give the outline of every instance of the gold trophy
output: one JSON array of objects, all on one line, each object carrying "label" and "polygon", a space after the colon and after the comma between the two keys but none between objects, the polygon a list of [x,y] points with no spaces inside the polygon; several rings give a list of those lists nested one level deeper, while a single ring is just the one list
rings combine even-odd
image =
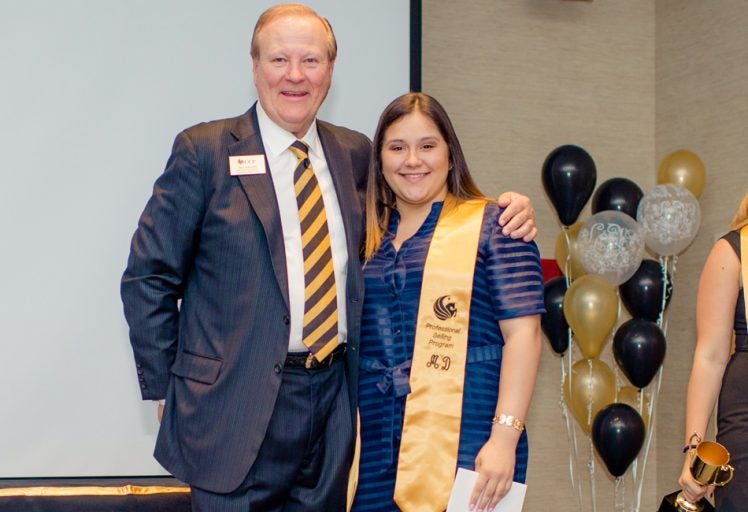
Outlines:
[{"label": "gold trophy", "polygon": [[[688,443],[696,446],[688,451],[691,457],[690,472],[697,481],[704,485],[724,486],[732,480],[734,468],[728,464],[730,459],[730,454],[724,446],[716,442],[710,441],[702,441],[700,435],[694,433]],[[692,503],[686,500],[681,491],[674,502],[678,512],[699,512],[703,510],[706,502],[703,498],[696,503]]]}]

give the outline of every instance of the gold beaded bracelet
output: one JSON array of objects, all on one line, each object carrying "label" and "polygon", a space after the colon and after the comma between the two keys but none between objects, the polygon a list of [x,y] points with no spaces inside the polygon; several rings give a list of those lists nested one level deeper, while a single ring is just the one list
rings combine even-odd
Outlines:
[{"label": "gold beaded bracelet", "polygon": [[518,431],[522,431],[524,427],[523,421],[519,419],[512,415],[507,415],[502,413],[493,417],[492,425],[497,425],[495,424],[506,426],[513,428]]}]

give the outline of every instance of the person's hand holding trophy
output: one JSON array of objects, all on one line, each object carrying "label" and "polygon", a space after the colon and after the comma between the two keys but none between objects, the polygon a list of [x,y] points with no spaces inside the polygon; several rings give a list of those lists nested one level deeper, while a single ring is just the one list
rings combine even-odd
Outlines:
[{"label": "person's hand holding trophy", "polygon": [[[703,486],[724,486],[732,480],[734,468],[729,465],[730,455],[725,447],[715,441],[703,441],[699,435],[695,433],[691,437],[687,449],[690,458],[689,471],[694,480]],[[684,485],[684,490],[678,493],[674,502],[676,510],[683,512],[701,512],[707,507],[712,510],[711,506],[702,497],[707,490],[702,490],[697,494],[698,498],[694,500],[692,491]]]}]

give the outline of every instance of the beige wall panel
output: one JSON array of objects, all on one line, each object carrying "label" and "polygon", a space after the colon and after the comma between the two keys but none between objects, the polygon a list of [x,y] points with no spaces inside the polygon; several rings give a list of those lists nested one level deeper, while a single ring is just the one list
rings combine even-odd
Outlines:
[{"label": "beige wall panel", "polygon": [[[559,145],[570,143],[585,147],[596,161],[599,184],[618,175],[635,181],[645,192],[655,184],[654,105],[655,14],[652,0],[575,2],[548,0],[480,0],[469,2],[423,0],[423,89],[443,102],[454,121],[476,180],[489,196],[510,189],[530,195],[536,206],[540,232],[538,241],[543,257],[553,258],[554,244],[559,232],[559,223],[541,185],[541,166],[548,153]],[[581,508],[569,479],[569,440],[559,405],[561,386],[560,360],[546,344],[528,425],[530,437],[529,487],[525,510],[591,511],[589,483],[583,488]],[[595,461],[596,510],[614,510],[615,485],[600,461]],[[642,511],[655,509],[656,447],[653,443],[646,471],[648,478],[642,494]],[[586,437],[575,426],[581,463],[575,475],[588,483],[586,463],[589,445]],[[633,484],[628,477],[618,491],[628,504],[632,502]],[[609,344],[601,358],[615,368]],[[589,217],[588,209],[581,218]]]},{"label": "beige wall panel", "polygon": [[687,384],[696,337],[694,312],[696,295],[701,268],[715,240],[725,232],[736,207],[748,187],[748,160],[746,138],[748,126],[748,3],[742,0],[700,1],[658,0],[656,4],[656,147],[657,162],[676,149],[685,148],[699,154],[707,169],[707,184],[700,198],[702,225],[695,241],[681,256],[677,269],[668,332],[668,346],[661,397],[659,415],[657,488],[662,494],[675,489],[683,460],[680,450],[684,440],[685,400]]},{"label": "beige wall panel", "polygon": [[[694,242],[679,258],[674,277],[674,295],[667,316],[668,349],[656,416],[657,427],[646,468],[641,510],[653,510],[663,494],[676,489],[684,434],[685,394],[695,339],[695,299],[701,267],[714,241],[724,232],[738,201],[748,187],[746,134],[748,127],[748,4],[742,0],[665,0],[572,2],[545,0],[479,0],[471,3],[423,0],[423,89],[441,99],[452,116],[478,183],[491,196],[509,188],[529,194],[536,204],[541,231],[538,240],[542,256],[551,258],[559,228],[557,218],[544,193],[539,172],[546,154],[559,145],[572,142],[588,149],[598,165],[598,184],[617,175],[634,180],[646,193],[655,185],[657,164],[674,149],[687,148],[700,155],[707,168],[707,186],[700,199],[703,226]],[[530,419],[531,461],[526,509],[580,510],[569,481],[569,443],[558,403],[560,391],[560,359],[546,347]],[[597,459],[594,473],[598,510],[611,510],[615,497],[614,485]],[[619,492],[627,504],[632,503],[630,473]],[[589,483],[582,488],[582,510],[591,510]],[[588,444],[577,428],[578,447],[583,464]],[[609,345],[601,357],[614,368]],[[576,477],[585,476],[586,466],[577,466]]]}]

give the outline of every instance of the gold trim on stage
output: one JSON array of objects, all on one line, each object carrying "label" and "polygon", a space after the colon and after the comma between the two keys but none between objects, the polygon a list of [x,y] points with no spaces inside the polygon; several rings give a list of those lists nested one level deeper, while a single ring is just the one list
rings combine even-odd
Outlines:
[{"label": "gold trim on stage", "polygon": [[0,497],[18,497],[73,496],[114,496],[189,493],[190,487],[149,486],[125,485],[116,487],[96,486],[60,486],[56,487],[50,486],[25,487],[11,488],[0,488]]}]

